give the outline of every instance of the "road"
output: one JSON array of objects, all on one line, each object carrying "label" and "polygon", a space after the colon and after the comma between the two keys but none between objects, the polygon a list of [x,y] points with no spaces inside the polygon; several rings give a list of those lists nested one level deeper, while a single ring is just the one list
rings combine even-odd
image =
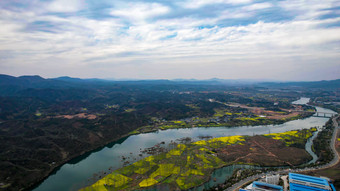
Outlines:
[{"label": "road", "polygon": [[332,118],[333,124],[335,128],[334,129],[333,134],[330,145],[333,153],[334,153],[334,157],[332,161],[327,164],[318,166],[317,167],[300,169],[295,169],[293,170],[289,169],[278,171],[273,171],[252,176],[242,180],[232,186],[224,190],[227,191],[237,191],[249,183],[267,174],[284,174],[288,172],[304,172],[308,171],[319,170],[329,168],[335,165],[339,162],[340,155],[339,154],[336,150],[335,145],[336,137],[340,128],[338,122],[337,123],[337,118],[339,118],[339,115]]},{"label": "road", "polygon": [[288,183],[288,175],[284,176],[281,176],[282,181],[283,179],[284,185],[284,191],[287,191],[288,189],[289,184]]}]

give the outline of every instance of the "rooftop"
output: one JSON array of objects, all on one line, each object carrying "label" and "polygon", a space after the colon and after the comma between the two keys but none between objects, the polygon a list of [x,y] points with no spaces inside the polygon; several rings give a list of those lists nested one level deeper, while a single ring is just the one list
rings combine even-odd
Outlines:
[{"label": "rooftop", "polygon": [[302,181],[310,182],[316,184],[324,185],[328,186],[329,184],[327,180],[322,178],[316,177],[305,175],[293,173],[289,173],[289,179],[292,179]]},{"label": "rooftop", "polygon": [[309,186],[307,186],[299,184],[290,183],[290,191],[326,191],[327,189],[318,188]]},{"label": "rooftop", "polygon": [[270,191],[283,191],[283,187],[275,185],[269,184],[262,182],[254,181],[253,184],[253,188],[259,188],[264,189]]},{"label": "rooftop", "polygon": [[327,179],[323,178],[316,177],[305,175],[293,173],[289,173],[290,190],[293,191],[303,191],[307,190],[314,191],[323,191],[332,190],[331,186],[328,181]]}]

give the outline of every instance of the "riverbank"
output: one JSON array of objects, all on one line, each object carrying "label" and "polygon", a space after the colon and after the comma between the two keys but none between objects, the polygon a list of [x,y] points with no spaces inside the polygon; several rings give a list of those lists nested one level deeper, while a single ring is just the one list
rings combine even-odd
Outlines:
[{"label": "riverbank", "polygon": [[[272,173],[287,174],[290,172],[296,172],[303,173],[311,175],[323,175],[331,178],[334,177],[333,180],[338,180],[338,186],[337,184],[338,189],[340,187],[340,177],[336,176],[339,174],[340,170],[340,140],[337,140],[337,138],[340,133],[339,129],[340,129],[339,125],[336,119],[340,117],[338,116],[332,118],[333,123],[334,127],[330,144],[331,149],[334,154],[334,158],[326,164],[318,165],[311,165],[313,166],[297,169],[289,169],[277,171],[272,171],[267,173]],[[262,174],[257,174],[252,176],[245,179],[240,180],[227,189],[223,188],[218,188],[218,190],[232,191],[236,191],[261,177],[265,175],[264,173],[260,173]],[[335,176],[333,176],[329,174],[324,174],[330,172],[329,170],[333,171],[333,174],[335,169]],[[336,144],[337,142],[338,148],[337,150]]]},{"label": "riverbank", "polygon": [[[275,119],[269,119],[262,117],[258,117],[248,118],[250,117],[239,118],[235,120],[229,122],[223,123],[201,123],[189,124],[185,122],[181,121],[173,121],[166,125],[152,126],[145,126],[133,131],[128,134],[131,135],[137,135],[142,133],[146,133],[155,132],[160,130],[175,129],[193,128],[196,127],[233,127],[250,126],[271,125],[278,125],[283,124],[290,121],[295,120],[307,118],[313,116],[314,113],[313,113],[307,112],[309,113],[305,113],[293,116],[287,118]],[[209,121],[206,118],[205,121]]]},{"label": "riverbank", "polygon": [[[112,169],[120,168],[123,164],[121,161],[121,156],[128,156],[132,158],[142,159],[138,155],[142,149],[151,147],[158,143],[163,141],[167,144],[174,140],[185,137],[192,137],[194,141],[200,136],[208,136],[217,137],[231,135],[254,135],[270,133],[283,132],[291,130],[309,128],[313,126],[321,126],[325,123],[325,119],[319,118],[310,117],[303,119],[290,121],[280,125],[252,126],[247,126],[224,128],[225,127],[205,128],[195,128],[177,129],[157,130],[151,133],[128,136],[124,142],[106,147],[102,147],[100,151],[92,153],[84,159],[75,163],[63,165],[57,173],[47,178],[38,188],[34,189],[35,191],[54,190],[63,190],[76,189],[87,183],[88,179],[94,174],[103,174],[102,171],[107,173]],[[73,177],[66,179],[62,177]],[[138,145],[138,147],[130,145]],[[108,157],[102,157],[104,156],[110,156]]]},{"label": "riverbank", "polygon": [[[37,181],[32,183],[27,187],[22,189],[22,191],[29,191],[34,190],[40,186],[42,182],[44,182],[48,177],[52,176],[58,172],[63,165],[70,163],[74,162],[72,161],[74,160],[78,161],[79,158],[85,158],[92,153],[100,150],[104,147],[108,146],[125,139],[132,135],[128,134],[126,134],[118,138],[108,141],[104,142],[102,145],[93,147],[94,148],[89,148],[85,150],[79,154],[74,154],[60,162],[57,162],[53,165],[56,166],[50,169]],[[7,187],[9,186],[11,185],[7,185]]]},{"label": "riverbank", "polygon": [[[147,133],[156,132],[160,130],[166,130],[163,128],[154,128],[156,129],[152,129],[140,132],[134,132],[134,131],[127,134],[123,135],[118,138],[117,138],[112,141],[107,141],[100,146],[92,147],[94,148],[89,148],[85,150],[79,154],[75,154],[67,158],[60,162],[56,162],[54,165],[55,167],[48,170],[38,181],[33,183],[28,187],[23,190],[33,190],[39,186],[46,178],[54,174],[64,165],[84,155],[88,155],[97,150],[99,150],[108,145],[123,139],[125,139],[132,135],[135,135]],[[308,115],[301,116],[301,115],[283,120],[270,120],[270,123],[268,123],[268,119],[265,123],[261,123],[261,121],[247,120],[246,126],[247,125],[251,126],[268,125],[277,125],[282,124],[289,121],[306,118],[311,116],[312,114],[308,113]],[[245,123],[241,123],[235,126],[231,126],[233,125],[229,123],[226,123],[222,124],[211,124],[211,126],[206,126],[211,128],[216,127],[240,127],[245,125]],[[178,126],[173,128],[168,128],[171,129],[194,128],[196,127],[186,126]],[[197,126],[202,128],[202,125]]]},{"label": "riverbank", "polygon": [[[241,136],[223,137],[206,140],[197,141],[190,144],[179,144],[173,149],[168,152],[148,157],[128,166],[117,170],[101,179],[91,186],[83,189],[83,191],[90,190],[106,190],[112,189],[137,190],[156,185],[160,188],[170,188],[171,190],[178,189],[184,190],[201,185],[208,181],[213,171],[224,166],[235,164],[250,164],[264,166],[283,166],[287,165],[294,166],[309,161],[310,157],[304,149],[295,147],[300,144],[304,144],[316,129],[294,131],[283,133],[276,133],[259,136]],[[287,154],[289,153],[298,153],[298,157]]]},{"label": "riverbank", "polygon": [[[340,128],[338,123],[336,119],[334,117],[333,119],[333,123],[335,128],[332,136],[331,143],[331,149],[334,154],[334,156],[332,160],[327,164],[329,165],[324,166],[324,168],[312,171],[306,172],[306,174],[316,176],[326,176],[333,180],[334,181],[333,183],[335,187],[339,190],[340,188]],[[338,118],[339,120],[339,115]]]},{"label": "riverbank", "polygon": [[[131,133],[131,132],[113,140],[114,141],[108,141],[101,145],[103,146],[98,146],[91,148],[89,148],[85,150],[79,154],[75,154],[67,158],[60,162],[56,162],[54,165],[55,167],[50,169],[37,181],[31,184],[31,185],[24,189],[25,191],[28,190],[33,190],[36,188],[50,176],[54,174],[64,165],[68,163],[73,160],[77,159],[83,155],[88,155],[97,150],[99,150],[107,145],[111,144],[122,139],[125,139],[132,135],[134,135],[146,133],[156,132],[160,130],[165,130],[163,129],[152,129],[152,130],[140,132],[136,133],[137,132]],[[256,123],[252,120],[252,125],[277,125],[285,123],[285,122],[309,117],[310,115],[302,117],[302,116],[287,119],[285,121],[281,120],[278,123],[277,120],[273,120],[270,122],[277,122],[270,124],[266,123],[260,124],[262,123]],[[225,124],[215,124],[208,127],[237,127],[227,123]],[[194,127],[186,127],[181,126],[172,129],[192,128]],[[239,126],[243,126],[245,124],[239,124]],[[202,128],[202,125],[198,126]]]}]

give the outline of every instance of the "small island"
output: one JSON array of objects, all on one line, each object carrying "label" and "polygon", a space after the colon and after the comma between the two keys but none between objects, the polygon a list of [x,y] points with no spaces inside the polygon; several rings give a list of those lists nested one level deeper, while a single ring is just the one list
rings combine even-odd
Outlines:
[{"label": "small island", "polygon": [[[224,166],[235,164],[247,164],[261,166],[296,166],[308,162],[312,157],[303,149],[308,138],[312,136],[317,129],[312,127],[311,129],[306,129],[286,132],[252,136],[235,136],[221,137],[198,141],[186,144],[176,144],[173,149],[156,155],[152,155],[130,165],[116,170],[88,187],[81,189],[81,191],[104,190],[142,190],[149,187],[157,186],[157,188],[170,188],[170,190],[184,190],[201,185],[209,180],[213,171]],[[288,153],[295,153],[294,157]]]}]

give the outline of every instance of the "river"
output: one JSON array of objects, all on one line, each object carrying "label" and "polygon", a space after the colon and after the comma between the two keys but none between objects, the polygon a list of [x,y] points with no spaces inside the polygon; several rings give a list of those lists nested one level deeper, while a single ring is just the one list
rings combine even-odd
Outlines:
[{"label": "river", "polygon": [[[76,190],[84,186],[89,183],[89,179],[96,173],[103,171],[108,171],[109,168],[116,169],[123,166],[123,161],[121,160],[121,156],[126,156],[138,160],[142,158],[139,155],[141,150],[151,147],[163,141],[164,141],[166,146],[172,141],[182,138],[191,137],[193,141],[199,140],[199,136],[207,136],[218,137],[238,135],[255,135],[273,133],[277,133],[300,129],[308,129],[312,127],[322,127],[328,120],[328,118],[312,117],[287,122],[281,125],[277,125],[230,127],[212,127],[206,128],[202,127],[198,128],[160,130],[156,132],[134,135],[128,137],[112,143],[85,155],[79,157],[63,165],[52,174],[33,190],[36,191],[61,191]],[[239,168],[239,166],[235,165],[227,168],[216,170],[213,175],[219,182],[225,180],[227,174],[231,174],[234,168]],[[302,98],[292,103],[297,104],[307,104],[310,98]],[[316,111],[323,112],[334,113],[334,111],[324,108],[316,107]],[[216,183],[210,182],[207,186]]]}]

